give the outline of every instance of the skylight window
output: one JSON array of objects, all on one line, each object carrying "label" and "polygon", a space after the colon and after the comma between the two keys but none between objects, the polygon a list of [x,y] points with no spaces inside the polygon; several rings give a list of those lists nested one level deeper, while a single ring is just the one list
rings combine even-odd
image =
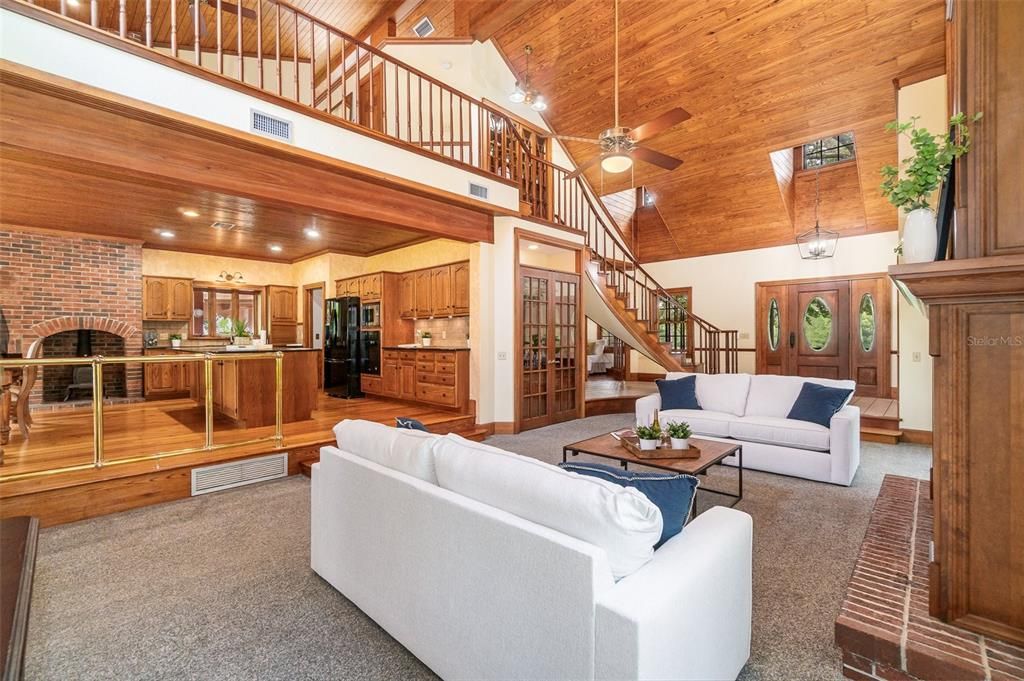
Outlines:
[{"label": "skylight window", "polygon": [[855,158],[854,140],[852,131],[816,140],[803,145],[803,168],[808,169],[819,168],[846,161]]}]

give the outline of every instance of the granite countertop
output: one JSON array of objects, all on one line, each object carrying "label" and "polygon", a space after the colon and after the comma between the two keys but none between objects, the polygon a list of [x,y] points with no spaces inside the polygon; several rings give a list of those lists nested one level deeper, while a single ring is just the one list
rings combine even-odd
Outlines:
[{"label": "granite countertop", "polygon": [[165,349],[173,352],[192,353],[229,354],[239,354],[265,352],[274,352],[278,351],[287,352],[318,352],[319,349],[304,347],[292,347],[281,345],[277,345],[270,348],[255,350],[229,350],[224,346],[199,346],[172,348],[168,347],[158,349]]},{"label": "granite countertop", "polygon": [[432,345],[428,347],[419,346],[413,347],[389,346],[382,346],[382,349],[387,350],[395,350],[400,351],[404,350],[409,351],[444,351],[448,352],[455,351],[469,351],[471,348],[464,346],[442,346]]}]

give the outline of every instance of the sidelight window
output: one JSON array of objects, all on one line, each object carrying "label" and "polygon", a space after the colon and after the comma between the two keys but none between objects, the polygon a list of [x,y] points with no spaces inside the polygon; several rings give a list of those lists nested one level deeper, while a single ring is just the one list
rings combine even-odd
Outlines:
[{"label": "sidelight window", "polygon": [[770,350],[774,352],[778,349],[779,345],[781,325],[779,306],[776,299],[772,298],[769,303],[768,318],[768,339]]},{"label": "sidelight window", "polygon": [[861,346],[864,352],[871,352],[875,343],[876,330],[875,305],[871,293],[865,293],[861,299],[859,307],[859,330]]}]

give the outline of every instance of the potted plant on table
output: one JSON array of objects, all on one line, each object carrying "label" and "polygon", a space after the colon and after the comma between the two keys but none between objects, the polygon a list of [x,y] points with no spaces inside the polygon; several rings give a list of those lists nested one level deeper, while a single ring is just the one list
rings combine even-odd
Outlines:
[{"label": "potted plant on table", "polygon": [[239,346],[243,346],[250,345],[252,341],[251,334],[243,319],[235,319],[232,323],[232,332],[234,345]]},{"label": "potted plant on table", "polygon": [[656,450],[660,444],[662,439],[662,433],[661,429],[657,424],[647,425],[642,425],[638,424],[634,430],[639,441],[641,450]]},{"label": "potted plant on table", "polygon": [[668,422],[666,429],[670,439],[672,449],[689,449],[689,439],[692,433],[690,426],[684,422]]},{"label": "potted plant on table", "polygon": [[900,161],[904,177],[900,178],[900,168],[893,165],[885,165],[881,171],[883,179],[880,192],[894,205],[907,213],[901,245],[902,254],[906,263],[929,262],[935,259],[937,246],[936,215],[930,204],[933,194],[946,179],[953,161],[969,151],[971,140],[968,124],[979,120],[983,114],[977,113],[968,119],[967,114],[959,113],[950,118],[950,130],[946,134],[937,135],[916,126],[917,117],[913,117],[907,122],[892,121],[886,125],[886,130],[908,136],[914,155]]},{"label": "potted plant on table", "polygon": [[423,347],[430,347],[432,340],[432,335],[430,331],[426,331],[421,334],[421,343]]},{"label": "potted plant on table", "polygon": [[182,336],[183,335],[175,333],[176,334],[170,334],[169,339],[170,339],[171,347],[175,348],[179,348],[181,346]]}]

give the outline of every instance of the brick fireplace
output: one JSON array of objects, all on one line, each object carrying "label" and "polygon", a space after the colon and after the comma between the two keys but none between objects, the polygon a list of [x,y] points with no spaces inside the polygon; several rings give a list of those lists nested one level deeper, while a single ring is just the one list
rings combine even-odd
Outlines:
[{"label": "brick fireplace", "polygon": [[[94,355],[142,355],[142,249],[140,243],[94,238],[78,238],[62,234],[20,231],[12,227],[0,226],[0,305],[7,328],[8,346],[0,351],[26,352],[33,341],[42,339],[43,356],[75,356],[80,329],[88,333]],[[107,367],[104,388],[114,397],[138,398],[142,395],[142,365],[127,365],[116,369]],[[60,370],[48,372],[44,370],[33,391],[32,408],[41,406],[59,391],[58,401],[62,401],[67,381]]]}]

